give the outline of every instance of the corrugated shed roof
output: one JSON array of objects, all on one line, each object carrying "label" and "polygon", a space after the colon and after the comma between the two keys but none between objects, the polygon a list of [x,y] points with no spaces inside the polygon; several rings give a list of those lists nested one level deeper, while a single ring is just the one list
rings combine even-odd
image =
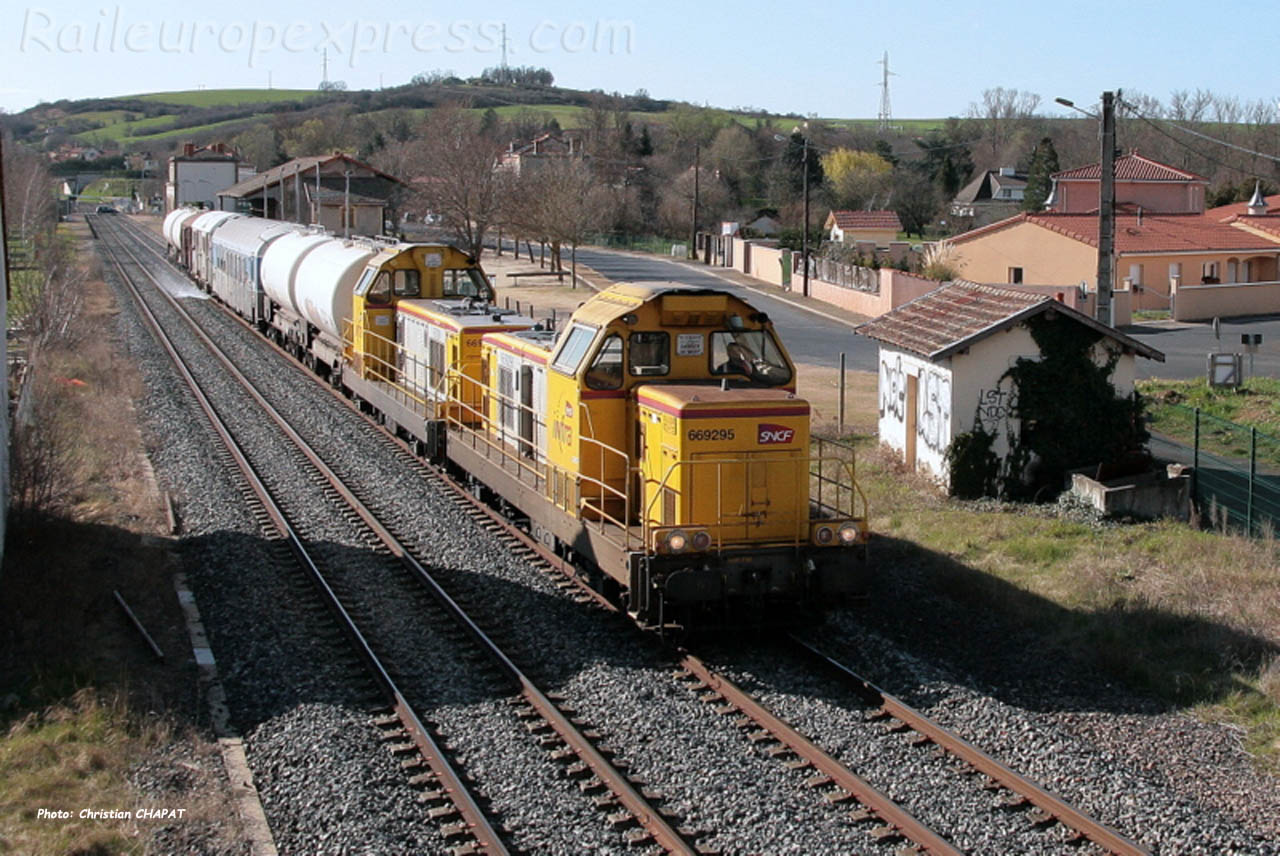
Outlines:
[{"label": "corrugated shed roof", "polygon": [[1093,319],[1045,295],[1014,289],[956,280],[856,328],[856,332],[874,340],[935,360],[941,360],[997,332],[1012,327],[1028,318],[1053,310],[1120,343],[1125,348],[1146,357],[1164,361],[1162,353]]},{"label": "corrugated shed roof", "polygon": [[900,221],[896,212],[887,210],[865,211],[833,210],[829,217],[834,219],[836,225],[843,230],[874,229],[878,230],[891,229],[898,231],[902,229]]},{"label": "corrugated shed roof", "polygon": [[[1197,174],[1164,164],[1142,156],[1135,151],[1117,158],[1114,165],[1115,179],[1121,181],[1191,182],[1208,183],[1208,179]],[[1052,178],[1059,180],[1084,180],[1101,181],[1101,163],[1095,163],[1053,174]]]},{"label": "corrugated shed roof", "polygon": [[[278,184],[283,177],[292,177],[297,173],[305,173],[314,169],[318,165],[323,166],[337,160],[344,160],[359,168],[371,171],[380,180],[401,183],[398,179],[346,155],[339,153],[335,154],[299,157],[259,173],[220,192],[222,196],[241,198],[271,185]],[[367,180],[367,176],[360,178]]]}]

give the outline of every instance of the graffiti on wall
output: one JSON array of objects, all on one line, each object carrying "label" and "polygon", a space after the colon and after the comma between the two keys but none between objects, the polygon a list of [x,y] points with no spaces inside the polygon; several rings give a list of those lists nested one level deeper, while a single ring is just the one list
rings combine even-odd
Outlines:
[{"label": "graffiti on wall", "polygon": [[950,443],[951,423],[951,380],[950,375],[930,369],[923,372],[920,377],[920,388],[918,408],[917,433],[920,439],[927,448],[937,453],[942,453]]},{"label": "graffiti on wall", "polygon": [[976,414],[976,419],[983,429],[994,434],[1013,417],[1016,404],[1016,396],[1013,388],[1006,389],[998,388],[984,389],[979,392],[978,404]]},{"label": "graffiti on wall", "polygon": [[883,357],[880,363],[879,389],[880,393],[879,415],[882,418],[891,413],[898,422],[905,422],[906,374],[902,364],[902,357],[898,355],[891,366]]}]

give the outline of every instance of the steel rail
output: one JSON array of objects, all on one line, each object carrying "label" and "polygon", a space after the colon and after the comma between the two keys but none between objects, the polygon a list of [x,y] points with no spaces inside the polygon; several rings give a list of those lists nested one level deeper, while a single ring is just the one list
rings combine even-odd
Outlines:
[{"label": "steel rail", "polygon": [[1069,805],[1060,798],[1005,766],[976,747],[932,721],[915,709],[893,697],[804,639],[791,634],[791,641],[840,673],[853,683],[857,690],[889,716],[898,720],[1003,787],[1024,798],[1043,812],[1045,818],[1058,821],[1116,856],[1150,856],[1149,851]]},{"label": "steel rail", "polygon": [[704,685],[759,725],[798,756],[816,769],[833,784],[850,794],[899,833],[927,852],[941,856],[960,856],[963,852],[911,815],[886,795],[869,784],[778,717],[728,679],[712,670],[696,656],[686,655],[679,664]]},{"label": "steel rail", "polygon": [[378,519],[374,513],[359,499],[279,413],[249,382],[203,331],[191,322],[198,336],[330,484],[392,554],[405,565],[477,644],[495,661],[514,684],[525,699],[618,799],[621,804],[652,837],[655,842],[669,852],[693,856],[697,852],[630,782],[523,672],[447,592],[430,573]]},{"label": "steel rail", "polygon": [[[139,306],[147,325],[169,356],[242,475],[303,568],[325,595],[326,602],[389,698],[397,716],[436,776],[446,794],[458,809],[469,832],[483,852],[503,856],[509,852],[454,768],[403,695],[315,563],[281,509],[193,375],[109,244],[104,243],[114,265]],[[134,255],[122,247],[143,273],[159,287],[158,283]],[[215,347],[214,353],[225,359]]]}]

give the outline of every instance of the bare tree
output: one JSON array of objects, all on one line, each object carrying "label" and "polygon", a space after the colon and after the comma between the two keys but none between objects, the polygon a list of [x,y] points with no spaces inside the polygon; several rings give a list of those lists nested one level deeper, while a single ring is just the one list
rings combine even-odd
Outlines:
[{"label": "bare tree", "polygon": [[575,248],[587,235],[596,230],[608,219],[615,206],[611,191],[597,181],[588,163],[581,158],[568,157],[550,161],[523,175],[512,185],[506,220],[512,227],[529,236],[551,244],[554,269],[563,270],[561,247],[567,243]]},{"label": "bare tree", "polygon": [[983,91],[983,100],[981,104],[972,104],[969,111],[970,117],[980,122],[984,129],[984,135],[990,144],[992,164],[997,166],[1007,145],[1021,126],[1034,116],[1041,99],[1038,94],[1000,87]]},{"label": "bare tree", "polygon": [[5,180],[4,184],[5,198],[4,203],[10,238],[27,243],[50,232],[57,217],[51,175],[45,165],[45,161],[38,153],[18,144],[7,134],[3,147]]},{"label": "bare tree", "polygon": [[433,109],[424,122],[419,141],[413,146],[416,157],[409,160],[410,170],[406,173],[417,186],[420,200],[426,209],[443,216],[463,247],[479,259],[486,234],[498,221],[509,173],[497,168],[501,146],[479,132],[479,122],[455,104]]}]

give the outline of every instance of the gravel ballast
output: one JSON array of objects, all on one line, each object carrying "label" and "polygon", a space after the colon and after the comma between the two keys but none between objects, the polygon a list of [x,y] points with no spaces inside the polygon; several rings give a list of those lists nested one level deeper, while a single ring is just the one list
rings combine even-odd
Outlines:
[{"label": "gravel ballast", "polygon": [[[330,465],[356,481],[394,530],[412,534],[419,557],[482,610],[514,650],[630,763],[632,774],[666,797],[662,805],[705,834],[699,841],[728,853],[893,852],[801,784],[806,777],[757,752],[730,720],[697,700],[672,677],[669,658],[617,621],[567,599],[543,574],[496,542],[367,424],[205,300],[183,301],[273,402],[285,402],[307,440],[330,451]],[[281,852],[444,852],[444,844],[371,724],[367,692],[341,667],[314,669],[332,657],[335,643],[291,632],[309,614],[290,575],[241,503],[239,490],[208,450],[212,438],[147,332],[139,326],[129,298],[121,294],[121,324],[146,380],[146,437],[157,475],[178,497],[186,532],[183,552]],[[1058,692],[1048,680],[1028,690],[1036,704],[923,656],[858,613],[836,613],[821,633],[855,668],[980,747],[1158,853],[1274,853],[1280,807],[1273,782],[1254,774],[1227,730],[1156,710],[1140,699],[1091,709],[1073,685]],[[722,663],[794,725],[974,853],[1067,853],[1060,833],[1033,832],[965,776],[863,722],[864,709],[829,676],[764,646],[725,658]],[[449,670],[423,635],[416,651],[396,664],[420,693],[439,700],[428,713],[479,785],[515,846],[529,853],[631,852],[604,818],[531,740],[505,700],[471,676]],[[324,541],[331,556],[368,559],[368,546],[335,529]]]}]

